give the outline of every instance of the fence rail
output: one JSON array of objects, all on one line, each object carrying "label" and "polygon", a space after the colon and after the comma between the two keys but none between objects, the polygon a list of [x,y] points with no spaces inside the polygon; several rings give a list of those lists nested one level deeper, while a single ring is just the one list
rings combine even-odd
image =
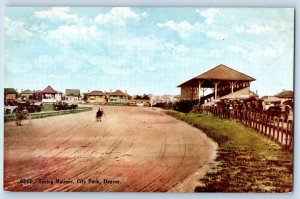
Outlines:
[{"label": "fence rail", "polygon": [[270,138],[285,148],[289,150],[293,150],[293,120],[286,120],[282,118],[275,117],[260,113],[251,111],[242,111],[233,109],[225,112],[220,109],[213,107],[200,107],[200,113],[203,113],[217,116],[223,118],[229,119],[236,120],[240,122],[246,126],[251,128]]},{"label": "fence rail", "polygon": [[[46,117],[62,115],[64,114],[77,113],[92,110],[92,107],[80,107],[76,109],[66,110],[54,111],[40,112],[30,113],[31,118],[34,119],[42,118]],[[16,119],[15,114],[9,114],[4,116],[4,120],[5,122],[10,121],[12,121]],[[24,118],[25,119],[27,119],[26,115]]]}]

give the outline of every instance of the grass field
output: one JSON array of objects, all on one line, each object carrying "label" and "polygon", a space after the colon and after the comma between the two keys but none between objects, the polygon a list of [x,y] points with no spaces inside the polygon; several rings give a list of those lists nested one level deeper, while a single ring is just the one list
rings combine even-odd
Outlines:
[{"label": "grass field", "polygon": [[210,137],[217,142],[219,146],[215,165],[206,175],[202,180],[204,186],[199,186],[195,188],[196,192],[279,192],[288,192],[292,191],[292,184],[293,162],[292,152],[283,150],[278,144],[260,134],[254,130],[246,127],[240,123],[212,116],[192,113],[186,114],[173,111],[167,111],[167,114],[184,121],[204,131]]},{"label": "grass field", "polygon": [[43,112],[48,111],[54,111],[52,102],[51,104],[43,104],[42,111],[45,111]]}]

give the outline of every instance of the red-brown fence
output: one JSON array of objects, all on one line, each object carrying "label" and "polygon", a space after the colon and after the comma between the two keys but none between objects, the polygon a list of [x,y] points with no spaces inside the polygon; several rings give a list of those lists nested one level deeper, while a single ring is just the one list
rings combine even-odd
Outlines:
[{"label": "red-brown fence", "polygon": [[293,120],[286,120],[282,118],[275,117],[260,113],[251,111],[244,111],[232,109],[226,112],[222,111],[222,110],[215,107],[201,107],[200,111],[201,113],[210,114],[223,118],[237,120],[242,123],[246,126],[251,128],[270,138],[285,148],[289,150],[293,150]]}]

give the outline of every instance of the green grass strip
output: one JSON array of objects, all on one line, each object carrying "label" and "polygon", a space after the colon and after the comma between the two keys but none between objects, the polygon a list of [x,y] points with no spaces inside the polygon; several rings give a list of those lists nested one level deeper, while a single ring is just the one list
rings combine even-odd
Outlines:
[{"label": "green grass strip", "polygon": [[216,163],[201,181],[203,185],[195,188],[195,192],[292,192],[293,159],[292,151],[283,150],[280,145],[250,128],[246,127],[242,124],[232,120],[222,119],[214,116],[201,114],[191,113],[186,114],[174,111],[166,111],[166,113],[176,118],[184,121],[202,130],[219,145],[217,153]]},{"label": "green grass strip", "polygon": [[[80,108],[68,110],[52,111],[47,111],[31,113],[31,115],[32,119],[36,119],[48,117],[63,115],[68,114],[80,113],[81,112],[90,111],[93,109],[90,107],[80,107]],[[17,118],[15,118],[15,114],[8,114],[4,116],[4,122],[13,121]],[[25,117],[22,119],[25,120],[29,118]]]}]

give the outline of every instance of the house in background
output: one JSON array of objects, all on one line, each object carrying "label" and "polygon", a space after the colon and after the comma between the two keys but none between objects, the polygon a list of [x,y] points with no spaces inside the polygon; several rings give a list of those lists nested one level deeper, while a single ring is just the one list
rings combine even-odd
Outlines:
[{"label": "house in background", "polygon": [[294,95],[293,91],[285,90],[284,90],[273,96],[264,96],[262,97],[263,101],[263,106],[265,110],[267,110],[271,107],[276,106],[284,106],[287,102],[293,103],[293,99]]},{"label": "house in background", "polygon": [[275,95],[274,96],[281,99],[288,100],[293,100],[294,96],[294,95],[293,91],[287,90],[283,90],[283,91]]},{"label": "house in background", "polygon": [[4,88],[4,102],[11,101],[12,101],[16,100],[18,96],[18,92],[13,88]]},{"label": "house in background", "polygon": [[42,98],[42,102],[49,103],[58,102],[56,101],[61,101],[62,97],[62,93],[53,89],[50,85],[43,90],[39,92],[41,94]]},{"label": "house in background", "polygon": [[28,89],[27,90],[21,91],[20,96],[22,100],[33,100],[34,98],[34,92]]},{"label": "house in background", "polygon": [[104,93],[101,91],[96,90],[85,94],[85,99],[87,103],[93,103],[102,104],[106,104],[106,97],[105,93]]},{"label": "house in background", "polygon": [[160,103],[169,103],[169,102],[173,103],[179,101],[175,96],[176,95],[163,95],[161,96],[152,96],[152,102],[153,104]]},{"label": "house in background", "polygon": [[80,100],[80,90],[78,89],[66,89],[65,92],[65,101],[75,102]]},{"label": "house in background", "polygon": [[38,91],[34,91],[34,95],[32,96],[34,96],[34,100],[41,101],[42,101],[43,96],[42,95],[41,90],[36,90]]},{"label": "house in background", "polygon": [[128,99],[127,104],[130,106],[151,106],[151,99],[152,95],[148,94],[149,95],[146,94],[142,95],[135,95],[131,97],[132,96],[128,96]]},{"label": "house in background", "polygon": [[281,99],[277,97],[273,96],[263,96],[261,99],[264,101],[262,102],[263,108],[264,110],[268,110],[270,107],[279,106],[281,105]]},{"label": "house in background", "polygon": [[113,92],[109,92],[105,94],[107,94],[108,102],[109,104],[114,105],[126,105],[128,100],[128,95],[120,90],[117,90]]}]

